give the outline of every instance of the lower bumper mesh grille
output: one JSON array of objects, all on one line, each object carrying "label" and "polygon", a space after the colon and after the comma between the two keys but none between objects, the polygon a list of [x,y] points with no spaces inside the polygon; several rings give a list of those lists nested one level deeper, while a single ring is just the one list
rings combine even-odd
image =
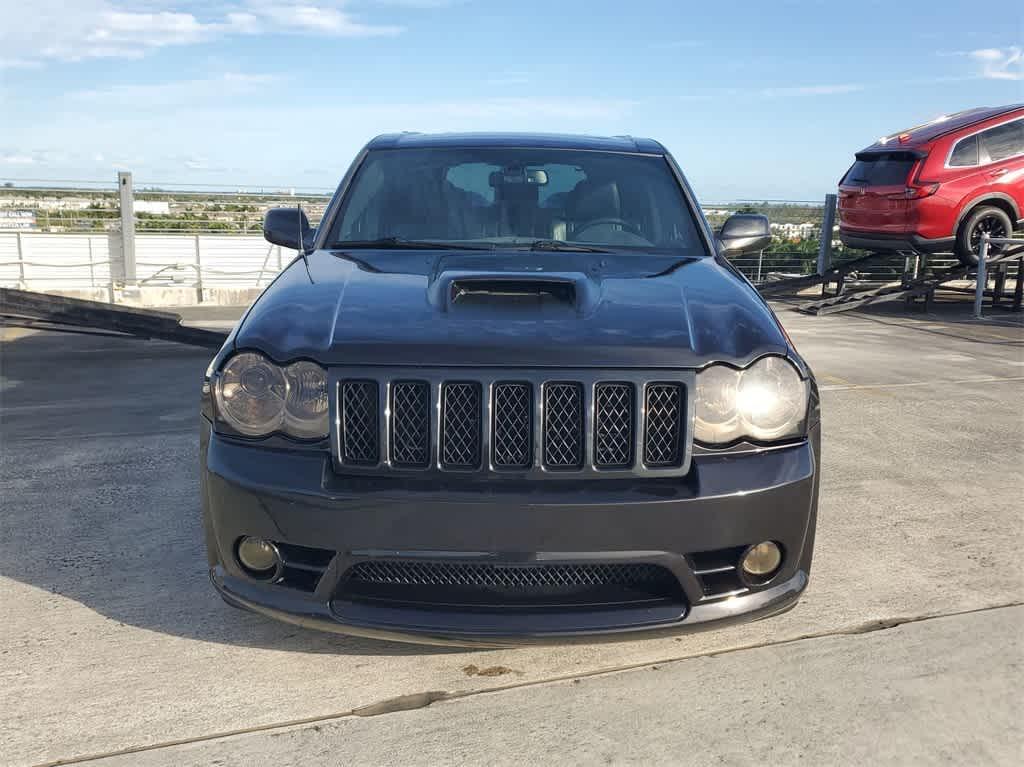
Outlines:
[{"label": "lower bumper mesh grille", "polygon": [[340,598],[379,600],[426,604],[474,604],[567,605],[620,604],[659,601],[681,602],[683,598],[679,582],[671,572],[662,566],[648,563],[606,563],[570,564],[556,563],[506,564],[401,560],[373,560],[356,563],[346,573],[342,581]]}]

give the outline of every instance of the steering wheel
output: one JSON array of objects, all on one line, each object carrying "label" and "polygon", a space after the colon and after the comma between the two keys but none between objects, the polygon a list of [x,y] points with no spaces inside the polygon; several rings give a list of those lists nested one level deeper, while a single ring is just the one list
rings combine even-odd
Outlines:
[{"label": "steering wheel", "polygon": [[620,218],[611,217],[595,219],[587,222],[573,232],[573,239],[578,240],[581,233],[591,228],[602,225],[616,225],[621,226],[622,230],[641,238],[645,239],[641,231],[635,226]]}]

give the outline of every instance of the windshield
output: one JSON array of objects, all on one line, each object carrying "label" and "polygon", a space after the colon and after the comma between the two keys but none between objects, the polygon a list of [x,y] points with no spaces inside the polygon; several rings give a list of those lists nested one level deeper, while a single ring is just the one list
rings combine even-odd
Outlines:
[{"label": "windshield", "polygon": [[485,147],[467,148],[376,150],[369,153],[356,175],[329,238],[329,248],[389,239],[489,246],[563,243],[612,249],[678,252],[694,255],[704,253],[695,222],[673,173],[663,157],[594,151]]}]

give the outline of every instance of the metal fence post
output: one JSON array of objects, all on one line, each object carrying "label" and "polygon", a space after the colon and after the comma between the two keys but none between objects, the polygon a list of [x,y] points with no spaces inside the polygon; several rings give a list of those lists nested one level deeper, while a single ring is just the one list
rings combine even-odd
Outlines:
[{"label": "metal fence post", "polygon": [[118,172],[118,180],[120,203],[120,211],[124,280],[125,285],[135,285],[137,281],[135,250],[135,229],[133,184],[131,172]]},{"label": "metal fence post", "polygon": [[987,281],[987,277],[986,270],[989,247],[989,233],[983,233],[981,237],[978,256],[977,275],[977,279],[974,302],[974,316],[977,320],[982,318],[982,308],[984,293]]},{"label": "metal fence post", "polygon": [[197,302],[201,304],[203,301],[203,284],[201,260],[200,234],[195,234],[194,239],[195,265],[196,279],[196,288]]},{"label": "metal fence post", "polygon": [[27,283],[25,277],[25,267],[23,250],[22,233],[17,231],[16,236],[16,241],[18,261],[19,271],[19,288],[23,289],[27,289]]},{"label": "metal fence post", "polygon": [[832,257],[832,238],[835,221],[837,202],[837,194],[826,194],[824,208],[817,263],[817,275],[823,275],[830,268]]},{"label": "metal fence post", "polygon": [[758,259],[757,270],[756,282],[760,283],[762,279],[762,267],[764,250],[763,249],[759,251]]},{"label": "metal fence post", "polygon": [[92,240],[91,236],[86,236],[88,251],[90,278],[90,288],[95,287],[94,260],[93,255]]}]

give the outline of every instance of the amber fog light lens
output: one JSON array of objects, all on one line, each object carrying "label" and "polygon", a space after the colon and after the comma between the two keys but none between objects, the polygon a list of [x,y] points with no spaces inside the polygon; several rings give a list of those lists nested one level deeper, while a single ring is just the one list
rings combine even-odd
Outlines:
[{"label": "amber fog light lens", "polygon": [[778,545],[769,541],[760,543],[747,549],[741,560],[741,569],[745,575],[755,580],[765,580],[777,571],[782,561],[782,553]]},{"label": "amber fog light lens", "polygon": [[266,578],[273,578],[280,566],[280,555],[277,548],[272,542],[259,538],[246,536],[241,539],[237,546],[237,557],[240,564],[255,577]]}]

